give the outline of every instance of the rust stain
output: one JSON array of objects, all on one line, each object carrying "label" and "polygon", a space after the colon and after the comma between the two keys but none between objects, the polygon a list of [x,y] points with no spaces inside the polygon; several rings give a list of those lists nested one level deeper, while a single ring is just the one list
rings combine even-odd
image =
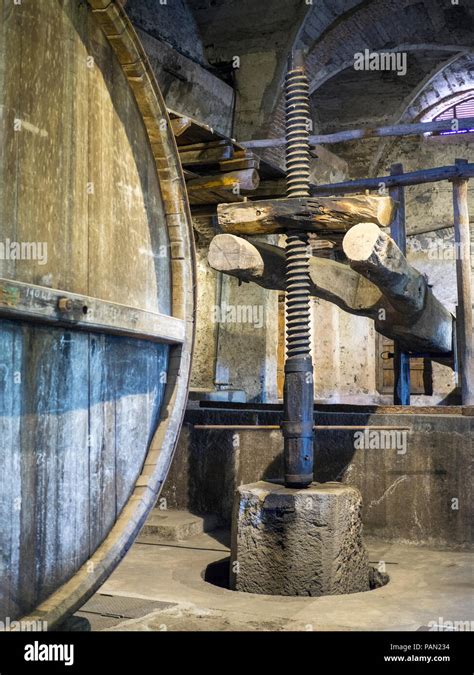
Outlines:
[{"label": "rust stain", "polygon": [[20,289],[13,287],[5,287],[0,289],[0,304],[11,307],[17,306],[19,302],[20,298]]}]

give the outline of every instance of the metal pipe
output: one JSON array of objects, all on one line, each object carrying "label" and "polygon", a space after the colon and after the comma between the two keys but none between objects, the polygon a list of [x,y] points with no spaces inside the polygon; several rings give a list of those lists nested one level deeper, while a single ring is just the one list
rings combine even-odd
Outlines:
[{"label": "metal pipe", "polygon": [[[373,128],[367,127],[361,129],[347,130],[329,134],[313,135],[308,138],[311,145],[317,145],[332,144],[369,138],[380,137],[399,137],[423,134],[429,132],[435,132],[456,133],[460,131],[467,133],[474,131],[474,118],[466,118],[461,120],[457,120],[457,129],[453,131],[452,124],[453,120],[445,120],[432,122],[398,125],[385,126]],[[238,144],[245,148],[260,148],[281,147],[285,145],[285,138],[272,138],[270,139],[257,139],[241,142]]]},{"label": "metal pipe", "polygon": [[474,163],[462,165],[438,167],[430,169],[425,169],[400,175],[360,179],[331,184],[318,185],[311,188],[311,196],[321,196],[325,195],[354,193],[369,190],[380,191],[381,187],[388,188],[396,186],[408,186],[454,179],[459,178],[467,178],[474,177]]},{"label": "metal pipe", "polygon": [[[307,233],[291,231],[287,233],[285,253],[286,257],[286,315],[287,349],[283,398],[284,408],[284,418],[281,426],[284,439],[284,485],[292,488],[305,488],[313,482],[313,369],[310,339],[310,296],[309,253]],[[303,53],[298,51],[291,56],[286,81],[286,151],[287,191],[288,197],[308,197],[310,193],[310,149],[308,141],[311,121],[310,115],[309,84],[305,71]]]},{"label": "metal pipe", "polygon": [[[280,429],[281,427],[277,425],[225,425],[227,424],[217,425],[210,424],[208,425],[192,425],[194,430],[219,431],[231,430],[240,431],[275,431]],[[379,431],[388,430],[411,431],[411,427],[364,425],[313,425],[314,430],[334,431],[357,430],[364,430],[366,429]]]},{"label": "metal pipe", "polygon": [[[394,405],[410,405],[410,355],[400,347],[397,341],[394,341]],[[391,236],[405,257],[406,255],[406,220],[405,197],[403,186],[390,187],[389,193],[392,198],[397,204],[395,215],[390,227]],[[403,174],[403,165],[400,163],[394,163],[391,168],[391,175],[395,175],[399,176]]]}]

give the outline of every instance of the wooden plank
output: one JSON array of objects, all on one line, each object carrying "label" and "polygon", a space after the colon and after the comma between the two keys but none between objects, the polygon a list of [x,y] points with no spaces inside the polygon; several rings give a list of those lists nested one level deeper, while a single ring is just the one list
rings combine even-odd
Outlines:
[{"label": "wooden plank", "polygon": [[168,371],[168,360],[169,348],[165,345],[158,345],[110,337],[107,346],[114,358],[114,374],[110,389],[115,392],[115,418],[116,440],[115,448],[116,468],[116,512],[120,513],[129,499],[142,470],[153,434],[159,419]]},{"label": "wooden plank", "polygon": [[196,152],[200,151],[204,151],[208,149],[214,149],[226,147],[232,145],[230,139],[219,138],[218,136],[213,136],[213,140],[198,143],[194,143],[186,145],[180,145],[178,148],[179,153]]},{"label": "wooden plank", "polygon": [[[186,118],[190,120],[191,124],[189,128],[180,136],[176,139],[178,146],[178,150],[181,146],[194,145],[200,143],[211,143],[219,139],[228,143],[229,139],[224,136],[209,126],[186,115]],[[184,118],[182,114],[171,109],[167,109],[171,120],[175,119]]]},{"label": "wooden plank", "polygon": [[191,206],[214,205],[215,208],[219,204],[232,202],[233,203],[241,203],[245,201],[245,197],[241,194],[233,194],[232,191],[223,189],[219,190],[216,189],[212,190],[203,190],[190,193],[189,200]]},{"label": "wooden plank", "polygon": [[88,556],[89,531],[88,432],[88,388],[84,386],[88,379],[88,336],[37,326],[25,329],[23,336],[23,351],[28,360],[23,362],[22,396],[21,443],[17,449],[21,454],[22,502],[20,580],[22,587],[22,612],[30,611],[38,601],[47,597],[70,577],[71,569],[78,569]]},{"label": "wooden plank", "polygon": [[[50,286],[78,293],[87,292],[87,241],[83,236],[88,227],[84,212],[87,207],[87,176],[84,154],[80,149],[87,136],[86,117],[82,113],[83,109],[82,85],[85,75],[77,66],[79,57],[87,64],[87,51],[76,38],[75,27],[66,21],[53,3],[47,2],[42,5],[40,22],[34,13],[19,10],[22,35],[31,35],[31,40],[21,39],[21,76],[18,82],[18,165],[11,179],[17,194],[17,241],[22,242],[33,242],[43,247],[47,254],[36,260],[17,260],[15,278],[26,283]],[[57,237],[56,224],[61,223],[62,237]],[[65,185],[70,199],[63,199]],[[84,28],[84,19],[79,22],[79,30]],[[82,124],[76,129],[76,123],[80,117]],[[40,86],[41,96],[37,95]]]},{"label": "wooden plank", "polygon": [[178,138],[188,130],[192,125],[192,121],[188,118],[185,117],[181,118],[176,118],[171,120],[171,126],[175,137]]},{"label": "wooden plank", "polygon": [[308,231],[334,231],[347,232],[352,226],[362,222],[374,222],[383,226],[388,225],[394,212],[394,206],[390,197],[362,196],[342,198],[299,198],[245,202],[236,206],[223,204],[218,207],[219,224],[225,232],[236,234],[269,234],[281,232],[291,228]]},{"label": "wooden plank", "polygon": [[[169,276],[169,254],[166,228],[152,226],[162,221],[164,209],[151,151],[135,99],[111,47],[96,27],[92,29],[95,20],[92,15],[90,34],[96,36],[90,47],[98,67],[90,74],[89,170],[92,192],[89,196],[89,295],[109,301],[138,306],[145,310],[155,312],[168,311],[162,305],[161,292],[169,286],[165,281]],[[154,175],[154,188],[151,182]]]},{"label": "wooden plank", "polygon": [[68,293],[58,290],[26,284],[12,280],[0,279],[0,316],[23,321],[31,321],[64,326],[78,330],[109,333],[159,342],[180,344],[184,339],[185,326],[183,321],[171,316],[105,301],[95,298]]},{"label": "wooden plank", "polygon": [[[3,240],[18,241],[17,232],[17,190],[12,189],[10,178],[16,174],[18,165],[18,149],[19,139],[16,121],[18,117],[20,92],[19,82],[21,75],[21,16],[12,4],[8,11],[3,7],[3,23],[0,23],[0,93],[2,97],[0,107],[0,200],[2,211],[1,231]],[[0,275],[15,277],[16,261],[0,259]]]},{"label": "wooden plank", "polygon": [[[393,392],[395,405],[410,405],[410,358],[407,352],[403,351],[397,341],[394,342],[394,358],[393,362],[394,378],[394,387]],[[390,225],[391,236],[403,254],[406,255],[406,232],[405,209],[405,199],[404,188],[401,186],[397,186],[390,189],[390,195],[397,206],[394,217]],[[399,175],[403,174],[403,165],[398,163],[391,166],[391,175]]]},{"label": "wooden plank", "polygon": [[232,145],[219,145],[216,147],[207,147],[190,150],[183,150],[180,148],[179,154],[182,165],[186,167],[205,166],[217,164],[221,161],[231,159],[234,153]]},{"label": "wooden plank", "polygon": [[219,169],[223,172],[235,171],[237,170],[254,169],[258,170],[260,166],[260,162],[259,158],[255,157],[249,158],[240,158],[227,160],[219,162]]},{"label": "wooden plank", "polygon": [[[473,303],[471,283],[472,272],[470,250],[471,245],[468,203],[468,180],[458,179],[453,181],[453,201],[455,242],[459,253],[456,257],[456,267],[458,300],[457,323],[457,336],[460,348],[458,356],[461,379],[461,385],[462,401],[464,405],[474,405],[474,365],[473,322],[472,309]],[[466,160],[456,159],[456,166],[461,170],[467,164]]]},{"label": "wooden plank", "polygon": [[90,334],[89,339],[89,358],[90,362],[89,381],[89,444],[90,498],[94,508],[94,517],[90,519],[89,550],[91,555],[102,542],[117,518],[116,499],[116,393],[113,387],[113,374],[115,366],[115,354],[108,347],[110,336]]},{"label": "wooden plank", "polygon": [[0,334],[0,451],[1,455],[0,470],[0,518],[3,525],[0,531],[0,577],[3,581],[0,585],[0,616],[15,617],[19,615],[22,605],[22,597],[24,590],[20,582],[20,558],[23,545],[21,533],[22,491],[21,476],[22,449],[21,436],[21,402],[23,369],[22,328],[8,322],[3,322]]},{"label": "wooden plank", "polygon": [[191,180],[187,182],[187,190],[190,195],[196,192],[210,190],[227,189],[231,191],[237,188],[243,191],[253,190],[258,186],[259,178],[257,171],[250,169],[251,170],[237,171],[207,176],[203,176],[196,179]]}]

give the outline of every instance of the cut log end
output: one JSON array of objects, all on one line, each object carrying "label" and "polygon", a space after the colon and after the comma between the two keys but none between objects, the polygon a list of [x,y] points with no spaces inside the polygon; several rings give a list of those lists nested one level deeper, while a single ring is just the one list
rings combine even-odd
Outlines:
[{"label": "cut log end", "polygon": [[377,242],[380,237],[387,236],[375,223],[360,223],[352,228],[345,236],[343,242],[343,250],[348,259],[355,262],[367,261],[373,253]]},{"label": "cut log end", "polygon": [[222,234],[215,236],[211,243],[208,254],[208,262],[211,267],[217,271],[229,273],[235,272],[239,270],[250,276],[254,276],[258,277],[263,274],[264,266],[263,260],[259,252],[251,243],[244,239],[230,234]]}]

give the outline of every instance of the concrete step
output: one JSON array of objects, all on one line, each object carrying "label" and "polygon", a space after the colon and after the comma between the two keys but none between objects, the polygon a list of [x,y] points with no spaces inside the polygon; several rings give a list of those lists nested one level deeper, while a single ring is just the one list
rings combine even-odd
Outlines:
[{"label": "concrete step", "polygon": [[204,515],[195,515],[185,511],[162,510],[155,508],[151,513],[146,522],[137,540],[138,543],[148,543],[152,540],[161,541],[185,541],[197,535],[214,530],[218,525],[218,517],[212,514]]}]

